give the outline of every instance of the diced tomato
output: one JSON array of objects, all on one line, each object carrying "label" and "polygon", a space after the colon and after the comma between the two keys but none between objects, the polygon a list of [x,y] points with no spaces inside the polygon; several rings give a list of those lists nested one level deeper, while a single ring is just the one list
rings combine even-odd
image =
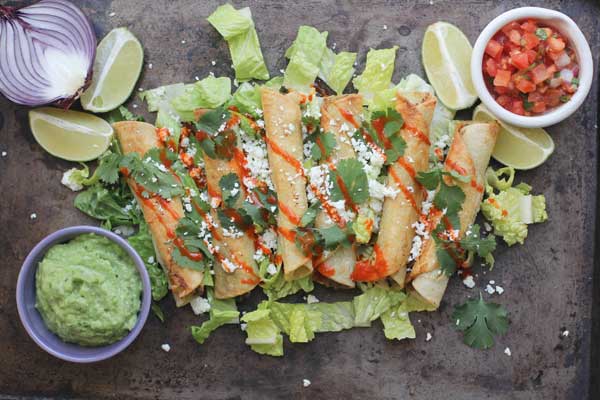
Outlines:
[{"label": "diced tomato", "polygon": [[515,29],[508,32],[508,34],[509,40],[513,43],[520,46],[521,44],[521,35],[519,31]]},{"label": "diced tomato", "polygon": [[503,50],[503,46],[498,42],[494,40],[490,40],[486,47],[485,52],[487,54],[491,57],[495,59],[501,55]]},{"label": "diced tomato", "polygon": [[554,107],[560,104],[560,98],[563,94],[562,90],[558,89],[548,89],[545,94],[545,100],[546,105],[550,107]]},{"label": "diced tomato", "polygon": [[514,100],[511,105],[511,107],[510,111],[511,111],[516,114],[522,115],[526,114],[525,113],[524,105],[522,100]]},{"label": "diced tomato", "polygon": [[534,33],[530,33],[528,32],[523,35],[524,47],[529,50],[534,48],[540,43],[540,39]]},{"label": "diced tomato", "polygon": [[531,102],[536,103],[534,102],[539,102],[543,101],[544,97],[539,91],[537,91],[530,93],[528,96],[528,101]]},{"label": "diced tomato", "polygon": [[554,52],[561,52],[565,47],[566,46],[564,40],[563,40],[559,38],[549,37],[547,40],[550,50]]},{"label": "diced tomato", "polygon": [[518,22],[514,21],[513,21],[501,28],[501,31],[505,33],[508,36],[510,36],[510,31],[515,30],[517,30],[521,28]]},{"label": "diced tomato", "polygon": [[492,58],[488,58],[485,63],[485,66],[487,74],[492,77],[495,77],[497,72],[497,66],[496,61]]},{"label": "diced tomato", "polygon": [[507,87],[509,82],[510,82],[511,76],[511,72],[506,70],[498,70],[495,77],[494,82],[494,86]]},{"label": "diced tomato", "polygon": [[536,113],[541,113],[545,111],[546,109],[546,104],[542,101],[537,101],[539,102],[534,102],[534,104],[530,111]]},{"label": "diced tomato", "polygon": [[511,57],[511,61],[512,65],[513,65],[519,69],[525,69],[529,67],[529,59],[527,54],[519,52],[520,53],[514,53]]},{"label": "diced tomato", "polygon": [[[543,22],[533,19],[510,22],[500,29],[487,44],[482,62],[484,75],[491,81],[490,92],[500,105],[511,112],[526,116],[544,113],[549,109],[560,105],[578,89],[578,85],[570,82],[562,82],[557,76],[564,68],[573,71],[573,77],[579,77],[579,67],[576,54],[562,34],[547,26]],[[544,34],[537,36],[538,30],[543,30]],[[522,97],[526,94],[526,100]]]},{"label": "diced tomato", "polygon": [[524,23],[520,25],[521,29],[526,32],[533,33],[536,31],[537,27],[537,25],[535,21],[533,20],[529,20]]},{"label": "diced tomato", "polygon": [[496,100],[502,107],[507,108],[512,104],[512,98],[508,96],[504,95],[500,95]]},{"label": "diced tomato", "polygon": [[534,50],[527,50],[526,53],[528,57],[528,61],[530,65],[531,64],[536,60],[537,56],[537,52]]},{"label": "diced tomato", "polygon": [[544,64],[540,64],[531,70],[531,74],[533,82],[536,85],[543,82],[551,77],[551,75]]},{"label": "diced tomato", "polygon": [[516,82],[516,88],[520,91],[524,93],[528,93],[532,92],[536,89],[536,85],[532,82],[524,78],[518,80],[518,82]]}]

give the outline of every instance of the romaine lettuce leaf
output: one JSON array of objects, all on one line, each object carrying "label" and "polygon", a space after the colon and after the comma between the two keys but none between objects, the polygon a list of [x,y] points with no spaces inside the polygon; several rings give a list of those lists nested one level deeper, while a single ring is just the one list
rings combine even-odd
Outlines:
[{"label": "romaine lettuce leaf", "polygon": [[400,340],[407,338],[414,339],[416,335],[414,328],[409,318],[406,302],[402,302],[399,306],[392,307],[381,315],[381,320],[383,324],[385,337],[391,340],[395,339]]},{"label": "romaine lettuce leaf", "polygon": [[311,292],[314,288],[314,284],[310,276],[291,281],[285,280],[281,266],[276,267],[277,271],[274,275],[270,275],[267,271],[269,263],[267,259],[265,262],[261,262],[259,266],[259,275],[262,281],[261,286],[264,292],[268,297],[272,301],[280,299],[296,293],[302,290],[307,293]]},{"label": "romaine lettuce leaf", "polygon": [[204,342],[213,331],[226,324],[237,324],[239,321],[239,312],[233,299],[222,300],[214,298],[213,290],[209,288],[207,291],[207,296],[211,307],[209,313],[210,318],[199,326],[192,326],[191,329],[192,335],[198,343],[203,344]]},{"label": "romaine lettuce leaf", "polygon": [[398,46],[387,49],[372,49],[368,52],[365,69],[362,74],[353,79],[354,86],[367,102],[371,100],[375,94],[390,88],[392,76],[394,71],[395,63],[395,57]]},{"label": "romaine lettuce leaf", "polygon": [[326,41],[328,32],[320,32],[313,27],[305,26],[300,26],[297,36],[292,45],[286,52],[285,55],[290,60],[284,74],[284,86],[304,93],[308,92],[311,84],[313,84],[319,72],[320,63],[326,48]]},{"label": "romaine lettuce leaf", "polygon": [[347,301],[345,302],[336,302],[332,303],[322,302],[307,304],[309,303],[297,303],[293,304],[289,303],[271,302],[266,305],[271,311],[271,317],[283,332],[289,333],[291,329],[290,317],[294,311],[300,309],[304,310],[310,320],[313,332],[337,332],[346,329],[350,329],[354,327],[354,310],[352,302]]},{"label": "romaine lettuce leaf", "polygon": [[246,82],[240,85],[234,93],[230,102],[230,105],[235,106],[242,113],[249,113],[255,118],[259,118],[262,111],[262,105],[261,100],[260,87]]},{"label": "romaine lettuce leaf", "polygon": [[217,78],[211,75],[197,82],[190,86],[187,86],[182,94],[176,97],[171,101],[171,105],[183,121],[194,121],[194,110],[201,108],[206,108],[213,109],[219,107],[229,100],[231,93],[231,82],[229,78],[225,77],[221,77]]},{"label": "romaine lettuce leaf", "polygon": [[228,43],[231,56],[237,80],[241,82],[252,79],[269,80],[269,74],[262,53],[258,36],[255,28],[250,9],[248,7],[238,10],[229,4],[224,4],[216,9],[207,19],[212,26],[219,32]]},{"label": "romaine lettuce leaf", "polygon": [[264,307],[245,314],[240,320],[246,324],[245,330],[247,334],[246,344],[250,345],[251,349],[260,354],[279,356],[283,356],[283,337],[280,332],[280,328],[273,322],[270,315],[271,311]]},{"label": "romaine lettuce leaf", "polygon": [[406,298],[406,294],[403,292],[386,289],[378,286],[367,288],[364,293],[354,298],[353,303],[355,314],[354,326],[366,327],[370,326],[371,322],[380,317],[384,312],[397,305]]},{"label": "romaine lettuce leaf", "polygon": [[[502,190],[495,194],[494,187],[487,183],[486,188],[487,198],[482,202],[481,209],[484,216],[492,224],[495,234],[503,237],[504,241],[509,245],[517,243],[523,244],[528,232],[526,224],[544,222],[548,217],[545,205],[545,197],[542,195],[533,195],[529,194],[531,188],[522,184]],[[487,170],[487,177],[498,176],[493,170]],[[500,187],[505,187],[508,185],[504,184]]]},{"label": "romaine lettuce leaf", "polygon": [[320,63],[320,69],[318,75],[336,94],[341,94],[349,83],[355,71],[354,67],[354,63],[356,59],[356,53],[346,52],[342,52],[335,54],[333,50],[326,48]]}]

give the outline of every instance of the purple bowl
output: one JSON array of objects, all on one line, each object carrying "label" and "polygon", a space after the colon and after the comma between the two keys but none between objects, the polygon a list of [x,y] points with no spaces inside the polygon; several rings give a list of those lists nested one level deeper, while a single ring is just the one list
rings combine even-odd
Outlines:
[{"label": "purple bowl", "polygon": [[[70,362],[85,363],[100,361],[111,357],[119,353],[131,344],[141,331],[147,319],[151,304],[151,286],[148,273],[142,260],[136,251],[121,237],[107,230],[91,226],[75,226],[59,230],[46,237],[33,248],[23,263],[18,278],[16,293],[18,312],[22,323],[30,337],[44,350],[54,356]],[[123,338],[116,342],[109,345],[96,347],[87,347],[64,342],[47,328],[39,312],[35,307],[36,295],[35,275],[39,264],[48,249],[53,245],[66,242],[78,235],[92,233],[104,236],[121,246],[133,260],[141,278],[143,289],[141,307],[138,315],[138,319],[132,330]]]}]

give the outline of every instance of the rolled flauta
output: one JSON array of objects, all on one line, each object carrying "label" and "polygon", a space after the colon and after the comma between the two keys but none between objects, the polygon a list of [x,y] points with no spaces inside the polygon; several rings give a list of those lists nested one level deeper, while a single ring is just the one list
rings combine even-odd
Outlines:
[{"label": "rolled flauta", "polygon": [[385,197],[378,236],[374,249],[375,261],[369,264],[363,274],[356,273],[357,280],[374,281],[391,276],[403,288],[408,259],[415,231],[413,225],[419,218],[423,195],[423,191],[420,185],[416,180],[416,174],[428,169],[430,140],[429,141],[430,126],[436,103],[435,97],[429,93],[421,92],[397,93],[396,110],[402,115],[404,123],[399,133],[406,143],[403,156],[389,166],[386,184],[399,192],[395,197]]},{"label": "rolled flauta", "polygon": [[[191,294],[198,288],[202,287],[204,272],[181,267],[173,260],[172,253],[174,249],[173,241],[178,223],[184,214],[181,199],[177,197],[167,200],[157,195],[145,199],[141,194],[144,190],[133,178],[128,178],[127,182],[141,208],[151,234],[158,261],[167,273],[170,288],[175,298],[177,305],[181,306],[187,303]],[[137,153],[142,156],[152,148],[164,148],[163,144],[158,138],[155,127],[147,123],[131,121],[123,121],[112,124],[124,154]]]},{"label": "rolled flauta", "polygon": [[278,236],[278,253],[281,257],[283,262],[284,276],[286,280],[295,280],[311,274],[313,270],[311,255],[304,254],[302,250],[296,245],[294,231],[298,226],[301,218],[308,208],[306,193],[306,180],[302,166],[303,158],[303,144],[301,126],[301,112],[299,104],[299,94],[294,92],[285,94],[266,88],[261,88],[261,94],[265,123],[267,150],[269,163],[272,173],[272,181],[277,194],[279,211],[277,216]]},{"label": "rolled flauta", "polygon": [[[321,129],[334,135],[336,143],[328,158],[322,162],[335,165],[342,159],[357,158],[348,134],[355,130],[355,126],[347,122],[348,118],[358,122],[362,113],[362,96],[357,94],[349,94],[351,95],[333,96],[324,98],[321,108]],[[320,274],[335,282],[348,287],[354,287],[355,283],[350,277],[353,271],[356,260],[356,253],[354,245],[350,246],[341,246],[316,260],[315,267]],[[315,223],[316,228],[327,228],[340,221],[335,221],[339,216],[331,215],[330,208],[324,208],[317,216]],[[352,221],[344,221],[348,223]]]},{"label": "rolled flauta", "polygon": [[[498,135],[499,127],[496,122],[483,123],[473,122],[458,124],[444,165],[445,170],[454,171],[462,175],[471,177],[468,182],[457,181],[456,185],[461,188],[465,196],[459,216],[460,227],[459,228],[458,239],[462,238],[465,232],[473,223],[479,211],[483,195],[486,170]],[[422,297],[433,305],[438,307],[445,291],[449,277],[442,272],[436,254],[436,245],[434,239],[430,237],[426,240],[418,257],[408,277],[413,287]],[[442,217],[439,211],[429,225],[434,228]]]},{"label": "rolled flauta", "polygon": [[[218,249],[216,253],[214,294],[216,298],[222,299],[235,297],[251,291],[260,281],[258,274],[258,268],[254,259],[255,248],[254,243],[254,232],[252,227],[240,232],[242,236],[225,233],[219,220],[216,208],[211,208],[211,216],[216,226],[213,232],[213,245]],[[237,157],[230,159],[212,159],[205,154],[204,158],[208,189],[213,201],[222,199],[222,192],[219,182],[222,177],[231,173],[237,174],[240,184],[240,195],[234,207],[236,210],[242,206],[246,195],[243,185],[243,173]],[[237,146],[233,152],[243,152]]]}]

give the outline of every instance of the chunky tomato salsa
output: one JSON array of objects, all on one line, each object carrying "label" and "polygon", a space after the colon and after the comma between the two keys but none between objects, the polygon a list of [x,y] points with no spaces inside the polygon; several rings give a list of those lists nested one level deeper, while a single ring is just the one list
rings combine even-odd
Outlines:
[{"label": "chunky tomato salsa", "polygon": [[483,73],[490,92],[498,103],[504,108],[516,114],[529,116],[541,114],[570,100],[578,87],[579,66],[573,49],[566,38],[559,32],[539,21],[530,19],[509,23],[496,33],[486,47],[483,62]]}]

